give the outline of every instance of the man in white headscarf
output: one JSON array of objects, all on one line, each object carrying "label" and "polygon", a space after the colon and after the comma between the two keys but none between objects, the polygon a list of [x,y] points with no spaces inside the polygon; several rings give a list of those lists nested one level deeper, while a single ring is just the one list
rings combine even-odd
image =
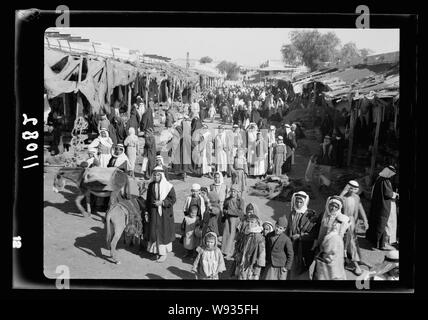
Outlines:
[{"label": "man in white headscarf", "polygon": [[153,175],[153,181],[148,185],[146,205],[149,217],[149,231],[147,251],[158,255],[158,262],[166,261],[167,253],[172,251],[172,243],[175,239],[175,227],[173,206],[176,201],[175,191],[173,185],[166,180],[162,167],[158,166],[154,168]]},{"label": "man in white headscarf", "polygon": [[131,165],[129,160],[125,153],[125,149],[123,145],[124,144],[118,144],[113,148],[112,149],[112,156],[109,162],[108,167],[115,167],[120,169],[127,173],[130,171]]},{"label": "man in white headscarf", "polygon": [[392,166],[386,166],[379,174],[373,186],[371,204],[369,218],[369,228],[366,233],[366,237],[372,244],[375,248],[383,250],[393,250],[394,248],[389,245],[389,237],[386,229],[391,213],[396,215],[396,209],[395,202],[398,197],[398,193],[394,192],[392,186],[390,179],[396,174],[396,169]]},{"label": "man in white headscarf", "polygon": [[320,219],[321,215],[316,213],[314,210],[308,208],[309,202],[309,195],[303,191],[300,191],[293,194],[291,201],[291,212],[289,217],[287,233],[288,237],[292,240],[293,245],[294,257],[291,271],[290,272],[290,279],[308,278],[308,270],[314,258],[313,245],[318,236],[320,224]]},{"label": "man in white headscarf", "polygon": [[359,185],[357,181],[351,179],[345,187],[340,196],[343,197],[344,207],[344,214],[350,218],[350,226],[345,236],[345,250],[347,251],[347,255],[352,263],[354,268],[353,271],[356,275],[361,275],[362,271],[359,265],[361,258],[360,249],[358,243],[357,230],[357,226],[358,218],[361,217],[364,223],[366,231],[368,228],[368,221],[358,193],[359,189]]},{"label": "man in white headscarf", "polygon": [[325,209],[321,222],[318,237],[314,244],[314,249],[320,246],[323,242],[324,238],[331,228],[333,223],[338,214],[343,214],[342,209],[343,211],[343,198],[339,196],[334,195],[327,198]]},{"label": "man in white headscarf", "polygon": [[313,278],[316,280],[346,280],[346,274],[344,266],[344,246],[343,237],[349,225],[349,217],[340,213],[335,216],[329,229],[320,246],[320,251],[316,259],[316,264]]},{"label": "man in white headscarf", "polygon": [[100,167],[107,168],[108,165],[111,157],[111,153],[110,152],[113,145],[113,143],[110,137],[106,128],[102,128],[100,131],[100,135],[88,146],[88,149],[98,148],[98,153],[100,165]]}]

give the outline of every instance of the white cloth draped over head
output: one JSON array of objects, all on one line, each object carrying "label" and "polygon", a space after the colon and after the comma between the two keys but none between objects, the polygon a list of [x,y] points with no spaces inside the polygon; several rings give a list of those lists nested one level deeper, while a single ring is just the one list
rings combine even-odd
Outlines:
[{"label": "white cloth draped over head", "polygon": [[385,167],[379,174],[379,176],[386,178],[390,178],[396,174],[396,173],[389,168],[390,167]]},{"label": "white cloth draped over head", "polygon": [[[291,210],[293,210],[294,209],[296,213],[304,213],[307,211],[309,202],[309,197],[304,191],[300,191],[293,194],[291,200]],[[303,198],[303,206],[299,209],[297,208],[295,203],[296,197],[300,197],[299,196]]]},{"label": "white cloth draped over head", "polygon": [[128,130],[129,136],[134,136],[135,134],[135,129],[132,127],[131,126]]},{"label": "white cloth draped over head", "polygon": [[253,208],[253,214],[257,216],[258,218],[259,216],[259,210],[257,206],[254,202],[251,202],[250,204],[249,202],[245,209],[245,213],[247,216],[247,211],[249,210],[252,205]]},{"label": "white cloth draped over head", "polygon": [[[322,220],[329,220],[332,216],[336,216],[339,214],[341,214],[341,212],[343,205],[337,198],[337,196],[329,196],[326,202],[325,209]],[[333,202],[339,205],[339,209],[338,209],[334,211],[330,211],[329,206]]]},{"label": "white cloth draped over head", "polygon": [[[163,169],[162,167],[158,166],[154,168],[154,173],[155,173],[159,172],[161,176],[161,179],[159,183],[159,199],[157,200],[164,201],[167,196],[171,190],[173,186],[170,182],[168,182],[164,174]],[[158,212],[161,217],[162,215],[162,206],[158,206]]]},{"label": "white cloth draped over head", "polygon": [[[100,134],[97,139],[98,139],[100,143],[107,147],[111,148],[113,144],[113,142],[109,136],[107,129],[103,128],[100,130]],[[101,133],[104,132],[106,133],[106,137],[102,137]]]},{"label": "white cloth draped over head", "polygon": [[116,155],[115,156],[113,147],[111,150],[112,156],[113,157],[117,158],[115,162],[114,166],[117,167],[121,166],[123,163],[127,162],[127,168],[129,169],[131,165],[130,164],[129,158],[127,156],[124,151],[124,147],[122,146],[118,146],[122,151],[123,152],[119,155]]},{"label": "white cloth draped over head", "polygon": [[220,176],[220,180],[219,178],[220,182],[218,183],[217,184],[214,180],[214,185],[219,186],[223,184],[224,183],[224,179],[223,175],[220,171],[216,171],[214,174],[214,178],[217,174]]},{"label": "white cloth draped over head", "polygon": [[[199,194],[198,197],[200,201],[201,206],[200,209],[201,215],[203,219],[203,217],[206,209],[205,205],[205,201],[202,195]],[[188,212],[192,198],[192,196],[188,196],[185,201],[184,205],[183,212]]]}]

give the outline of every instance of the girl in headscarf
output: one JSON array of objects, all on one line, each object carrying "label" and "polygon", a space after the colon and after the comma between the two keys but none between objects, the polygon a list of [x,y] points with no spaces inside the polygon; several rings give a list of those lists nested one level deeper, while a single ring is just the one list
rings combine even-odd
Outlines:
[{"label": "girl in headscarf", "polygon": [[155,167],[153,173],[153,181],[148,185],[146,205],[147,205],[149,216],[149,242],[147,248],[148,252],[158,255],[158,262],[166,261],[167,253],[172,251],[172,243],[175,239],[175,229],[173,205],[175,204],[176,200],[175,190],[172,184],[165,179],[162,167]]},{"label": "girl in headscarf", "polygon": [[286,146],[283,142],[283,138],[282,136],[278,136],[278,142],[273,149],[273,175],[278,176],[282,175],[282,168],[286,160],[287,150]]},{"label": "girl in headscarf", "polygon": [[126,154],[128,157],[130,165],[129,169],[131,172],[131,176],[134,177],[135,164],[138,152],[139,152],[139,142],[138,138],[135,133],[135,129],[131,126],[128,131],[129,131],[129,136],[125,139],[124,144],[126,148]]},{"label": "girl in headscarf", "polygon": [[202,236],[204,236],[208,232],[214,232],[218,237],[219,233],[219,228],[218,223],[221,216],[221,208],[218,194],[212,191],[208,193],[208,198],[209,200],[207,204],[207,209],[203,219],[203,223]]},{"label": "girl in headscarf", "polygon": [[225,222],[222,241],[222,252],[225,256],[229,258],[233,255],[235,248],[235,241],[237,228],[240,222],[244,215],[245,205],[244,201],[239,194],[240,189],[237,185],[232,185],[231,190],[231,196],[226,199],[223,208],[223,216],[222,220]]},{"label": "girl in headscarf", "polygon": [[224,259],[220,249],[218,247],[218,242],[216,234],[213,232],[208,232],[203,238],[201,246],[197,248],[198,255],[195,260],[193,265],[192,272],[196,273],[197,280],[219,280],[219,273],[226,271]]},{"label": "girl in headscarf", "polygon": [[214,173],[214,181],[210,186],[210,191],[214,191],[218,194],[220,206],[223,207],[224,202],[229,192],[228,188],[224,182],[224,178],[221,172],[219,171],[218,171]]},{"label": "girl in headscarf", "polygon": [[247,160],[245,156],[245,150],[239,147],[237,151],[237,155],[234,159],[234,163],[232,173],[232,184],[237,184],[240,188],[241,193],[245,192],[247,188],[247,180],[246,178],[248,174],[248,169]]},{"label": "girl in headscarf", "polygon": [[333,219],[325,237],[323,239],[320,246],[320,252],[316,259],[315,268],[313,278],[315,280],[346,280],[346,274],[344,266],[344,246],[343,237],[349,225],[349,217],[340,213],[338,213]]},{"label": "girl in headscarf", "polygon": [[235,259],[236,272],[239,280],[258,280],[261,272],[261,268],[265,266],[266,255],[265,246],[265,239],[262,233],[263,228],[262,228],[260,219],[254,213],[250,213],[246,218],[245,225],[245,232],[237,243],[234,257]]},{"label": "girl in headscarf", "polygon": [[104,168],[108,168],[107,167],[111,158],[111,150],[113,143],[111,139],[109,137],[108,131],[104,128],[103,127],[100,131],[100,135],[88,146],[88,149],[94,148],[98,148],[98,153],[100,165],[100,167]]}]

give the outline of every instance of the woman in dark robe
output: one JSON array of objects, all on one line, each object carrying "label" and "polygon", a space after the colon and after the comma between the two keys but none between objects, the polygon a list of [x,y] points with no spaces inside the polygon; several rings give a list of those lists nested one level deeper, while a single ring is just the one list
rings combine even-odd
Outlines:
[{"label": "woman in dark robe", "polygon": [[156,167],[153,172],[153,181],[149,184],[147,192],[147,199],[146,201],[148,214],[149,232],[147,251],[154,254],[157,254],[157,262],[161,262],[165,261],[167,257],[167,253],[172,251],[172,243],[175,239],[175,230],[173,206],[176,201],[175,191],[173,185],[167,181],[164,175],[162,167]]},{"label": "woman in dark robe", "polygon": [[156,147],[155,138],[153,134],[153,129],[150,128],[145,131],[145,133],[144,156],[148,158],[147,169],[146,174],[147,174],[146,178],[149,179],[151,176],[154,168],[156,164]]},{"label": "woman in dark robe", "polygon": [[390,179],[397,173],[393,166],[388,166],[381,171],[373,186],[370,213],[368,219],[369,228],[366,232],[366,239],[370,241],[375,248],[383,250],[389,250],[393,248],[388,243],[389,241],[386,229],[391,210],[391,202],[397,200],[398,194],[394,192]]}]

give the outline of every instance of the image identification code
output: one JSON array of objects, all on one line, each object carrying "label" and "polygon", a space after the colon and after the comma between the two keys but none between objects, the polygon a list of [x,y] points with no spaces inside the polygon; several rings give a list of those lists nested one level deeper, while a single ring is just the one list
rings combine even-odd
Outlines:
[{"label": "image identification code", "polygon": [[259,305],[231,305],[223,304],[207,306],[203,307],[193,306],[181,306],[177,304],[174,306],[170,306],[168,312],[169,315],[193,315],[198,318],[202,313],[209,313],[213,315],[259,315]]}]

